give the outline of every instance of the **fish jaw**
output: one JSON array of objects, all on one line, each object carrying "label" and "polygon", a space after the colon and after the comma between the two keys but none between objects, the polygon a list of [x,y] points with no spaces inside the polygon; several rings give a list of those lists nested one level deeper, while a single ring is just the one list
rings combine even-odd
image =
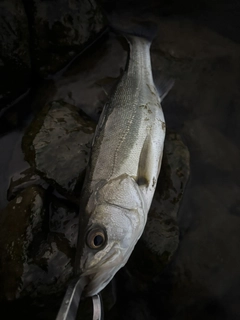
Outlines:
[{"label": "fish jaw", "polygon": [[[142,233],[145,225],[145,215],[143,214],[142,203],[139,193],[132,191],[134,197],[131,201],[125,201],[124,207],[120,207],[121,192],[127,192],[129,195],[129,189],[136,187],[127,176],[128,185],[128,189],[121,177],[102,189],[98,194],[97,198],[101,204],[97,205],[94,210],[88,218],[87,223],[83,224],[80,230],[80,246],[81,250],[80,267],[80,273],[82,277],[88,277],[88,284],[85,289],[84,296],[90,296],[98,293],[109,283],[119,269],[124,266],[133,250],[135,245]],[[103,230],[106,235],[106,242],[102,248],[98,249],[92,249],[89,245],[87,241],[89,233],[97,228]],[[118,197],[116,197],[108,191],[108,188],[112,190],[118,191]]]},{"label": "fish jaw", "polygon": [[93,296],[97,294],[103,289],[104,289],[107,284],[111,281],[114,275],[114,274],[106,272],[104,273],[97,272],[99,273],[96,273],[87,277],[88,281],[88,283],[84,290],[84,295],[85,297],[89,297]]},{"label": "fish jaw", "polygon": [[127,262],[133,250],[138,239],[136,239],[132,246],[123,251],[123,248],[114,248],[114,254],[111,254],[111,259],[105,259],[102,261],[100,266],[98,265],[92,268],[87,268],[86,271],[81,274],[81,277],[87,277],[87,284],[84,290],[84,296],[89,297],[97,294],[107,286],[107,285],[112,279],[115,275]]},{"label": "fish jaw", "polygon": [[116,273],[124,264],[124,260],[120,250],[119,249],[115,249],[113,254],[111,254],[111,262],[105,258],[101,263],[102,264],[95,266],[97,267],[90,268],[86,268],[86,271],[82,273],[81,277],[86,277],[88,280],[87,285],[84,290],[84,294],[86,297],[91,296],[92,296],[99,293],[112,279]]}]

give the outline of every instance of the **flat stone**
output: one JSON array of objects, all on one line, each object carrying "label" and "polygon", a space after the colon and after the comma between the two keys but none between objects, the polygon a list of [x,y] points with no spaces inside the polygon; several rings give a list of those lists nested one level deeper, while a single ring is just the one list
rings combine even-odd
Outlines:
[{"label": "flat stone", "polygon": [[25,189],[30,186],[34,186],[39,185],[45,189],[48,187],[48,183],[42,179],[41,178],[34,170],[33,168],[28,168],[22,172],[14,175],[11,178],[9,186],[7,193],[7,197],[8,201],[9,201],[16,197],[19,193]]},{"label": "flat stone", "polygon": [[77,182],[83,178],[85,168],[88,161],[91,143],[95,129],[95,124],[86,116],[80,116],[76,108],[62,101],[55,101],[46,106],[33,121],[28,129],[23,139],[23,149],[25,154],[25,158],[37,171],[42,177],[66,191],[71,193],[77,185]]},{"label": "flat stone", "polygon": [[[63,200],[48,196],[45,190],[37,186],[32,186],[27,188],[16,196],[0,214],[0,248],[1,252],[0,261],[0,279],[3,284],[0,289],[0,298],[4,298],[8,300],[14,300],[21,297],[36,297],[40,298],[47,295],[58,294],[62,294],[66,287],[68,281],[72,274],[75,252],[76,241],[78,230],[78,207],[71,205],[66,205]],[[49,215],[46,213],[49,207]]]},{"label": "flat stone", "polygon": [[0,296],[11,300],[15,299],[20,294],[22,285],[23,285],[22,278],[24,271],[24,265],[29,259],[29,248],[34,238],[41,230],[45,212],[44,205],[44,190],[38,187],[29,187],[21,193],[7,205],[5,209],[0,212],[0,224],[1,228],[0,237],[0,279],[2,284],[0,290]]}]

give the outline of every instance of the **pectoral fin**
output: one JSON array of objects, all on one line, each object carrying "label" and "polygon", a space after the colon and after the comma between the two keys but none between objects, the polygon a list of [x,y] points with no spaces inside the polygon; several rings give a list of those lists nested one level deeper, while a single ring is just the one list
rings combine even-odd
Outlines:
[{"label": "pectoral fin", "polygon": [[137,178],[136,180],[139,186],[142,186],[146,187],[150,184],[153,177],[154,160],[154,156],[152,140],[150,135],[148,135],[145,140],[142,148],[139,160]]}]

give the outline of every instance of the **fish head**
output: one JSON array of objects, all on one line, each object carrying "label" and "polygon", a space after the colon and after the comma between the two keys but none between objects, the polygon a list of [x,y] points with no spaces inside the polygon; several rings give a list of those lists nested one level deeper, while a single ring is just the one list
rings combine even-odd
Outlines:
[{"label": "fish head", "polygon": [[88,278],[88,283],[84,291],[85,296],[91,296],[96,294],[102,290],[110,281],[118,270],[125,265],[135,245],[142,233],[146,222],[146,218],[144,213],[141,195],[135,182],[131,178],[127,177],[123,180],[113,181],[105,185],[98,193],[96,204],[90,214],[87,214],[87,219],[83,220],[80,229],[80,238],[79,246],[81,251],[80,266],[81,275]]}]

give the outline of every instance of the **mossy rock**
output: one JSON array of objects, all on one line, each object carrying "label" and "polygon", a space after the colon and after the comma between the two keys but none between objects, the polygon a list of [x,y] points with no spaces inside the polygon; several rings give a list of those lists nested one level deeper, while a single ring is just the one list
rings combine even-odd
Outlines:
[{"label": "mossy rock", "polygon": [[26,132],[23,138],[22,143],[25,158],[30,164],[42,177],[58,187],[68,193],[72,193],[77,186],[78,182],[83,180],[85,170],[89,157],[91,143],[95,130],[95,123],[90,120],[85,114],[81,113],[73,106],[61,101],[54,101],[41,110],[41,111],[32,122]]}]

